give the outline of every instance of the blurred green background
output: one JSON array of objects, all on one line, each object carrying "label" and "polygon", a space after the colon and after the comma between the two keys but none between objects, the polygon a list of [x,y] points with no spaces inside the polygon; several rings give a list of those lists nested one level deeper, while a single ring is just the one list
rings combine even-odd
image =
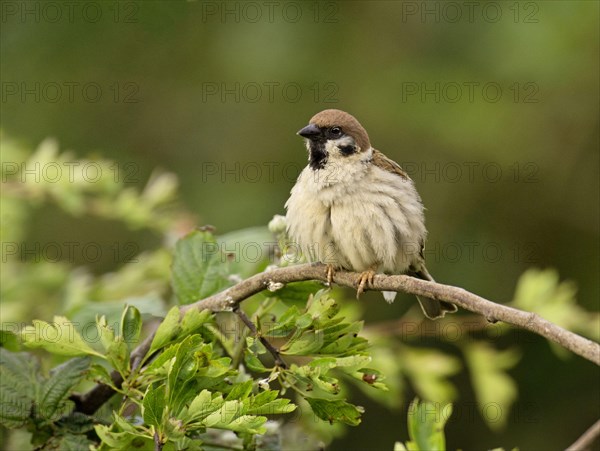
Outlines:
[{"label": "blurred green background", "polygon": [[[196,215],[189,225],[212,224],[220,233],[265,224],[282,209],[296,177],[307,159],[303,143],[294,133],[323,108],[345,109],[355,115],[369,132],[373,145],[404,166],[413,178],[427,208],[429,270],[437,280],[457,285],[499,302],[510,301],[518,276],[529,267],[553,267],[578,285],[578,302],[587,310],[598,311],[600,189],[599,184],[599,2],[590,1],[496,2],[446,2],[354,1],[332,2],[82,2],[68,7],[68,2],[2,2],[2,135],[32,150],[47,137],[57,138],[61,149],[71,149],[78,158],[106,157],[118,161],[124,182],[142,187],[156,167],[178,174],[182,203]],[[493,433],[478,416],[464,420],[473,400],[465,373],[455,378],[461,392],[454,411],[463,407],[463,419],[452,419],[447,427],[449,448],[472,449],[497,446],[542,449],[565,447],[599,417],[598,369],[579,358],[557,359],[542,339],[530,337],[522,342],[523,359],[513,373],[519,384],[519,399],[505,430]],[[85,216],[76,218],[49,208],[37,208],[21,232],[25,243],[76,241],[136,242],[140,251],[154,247],[159,237]],[[387,448],[405,436],[405,408],[392,412],[356,395],[367,408],[362,425],[333,443],[332,449],[373,449],[376,434],[378,448]],[[399,299],[391,309],[373,294],[360,300],[370,304],[366,322],[397,316],[406,308]],[[101,260],[97,264],[75,259],[72,266],[85,265],[98,275],[116,268],[120,262]],[[19,317],[5,317],[3,321],[31,321],[34,304],[19,309]],[[3,305],[20,300],[3,298]]]}]

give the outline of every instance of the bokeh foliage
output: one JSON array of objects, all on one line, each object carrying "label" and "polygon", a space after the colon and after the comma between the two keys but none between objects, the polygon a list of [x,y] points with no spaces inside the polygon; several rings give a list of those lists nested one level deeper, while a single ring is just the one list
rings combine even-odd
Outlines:
[{"label": "bokeh foliage", "polygon": [[[313,4],[308,2],[298,23],[283,19],[280,14],[254,22],[206,14],[202,3],[222,8],[223,2],[122,2],[118,21],[112,4],[103,4],[101,21],[89,22],[77,13],[71,23],[66,15],[59,22],[3,14],[1,41],[3,94],[15,84],[97,83],[104,94],[99,102],[86,102],[78,90],[74,100],[2,96],[2,163],[99,162],[104,176],[96,182],[37,183],[30,174],[25,187],[10,177],[2,180],[2,322],[24,326],[34,319],[50,320],[57,314],[85,324],[104,313],[110,325],[119,320],[123,303],[137,306],[145,320],[165,315],[172,300],[170,269],[173,241],[196,225],[214,224],[219,234],[236,233],[231,243],[270,241],[265,228],[255,228],[249,238],[238,230],[265,225],[282,208],[296,175],[305,162],[304,148],[294,133],[318,110],[334,106],[354,113],[368,129],[374,145],[410,170],[427,208],[429,269],[437,280],[461,286],[497,301],[517,303],[582,334],[597,338],[597,326],[585,312],[598,310],[599,234],[598,122],[599,34],[597,2],[486,2],[499,5],[504,15],[496,22],[483,19],[480,3],[473,20],[448,21],[445,15],[406,15],[406,5],[421,8],[422,2],[336,2],[334,22],[324,21],[328,9],[315,21]],[[411,326],[376,339],[382,374],[398,382],[394,396],[381,396],[387,403],[406,406],[414,392],[455,396],[454,412],[446,428],[450,443],[467,448],[481,445],[530,448],[565,446],[600,415],[597,370],[576,358],[558,360],[545,341],[511,330],[501,334],[486,325],[476,336],[492,342],[492,348],[474,343],[463,327],[461,337],[472,345],[463,355],[445,342],[452,325]],[[516,401],[504,429],[492,432],[475,409],[477,396],[465,369],[492,358],[503,375],[506,367],[519,389],[504,389],[504,399]],[[389,410],[364,399],[367,413],[360,428],[352,429],[332,447],[368,447],[371,433],[390,443],[403,439],[395,432],[406,424],[405,409]],[[487,102],[479,91],[471,103],[465,93],[458,102],[405,95],[408,86],[497,82],[504,92],[499,102]],[[266,93],[256,102],[206,94],[206,87],[298,82],[304,96],[297,102],[286,100],[279,90],[271,102]],[[367,326],[412,313],[413,298],[401,296],[391,308],[369,293],[356,308]],[[560,277],[574,282],[560,285],[556,273],[529,273],[517,287],[518,277],[530,267],[555,267]],[[93,261],[80,250],[92,242],[102,247],[104,257]],[[230,272],[243,275],[263,269],[256,261],[250,269],[237,259]],[[52,243],[61,245],[62,259],[36,252]],[[524,103],[525,83],[538,88],[534,103]],[[481,171],[485,163],[502,169],[499,181]],[[537,6],[536,22],[523,21],[530,4]],[[426,370],[420,360],[435,361],[438,372]],[[137,5],[132,21],[126,21],[130,3]],[[71,258],[64,243],[79,243]],[[502,250],[499,259],[483,251]],[[413,374],[413,384],[399,375]],[[467,420],[469,428],[452,427]],[[514,4],[522,14],[514,19]],[[576,286],[579,307],[573,304]]]}]

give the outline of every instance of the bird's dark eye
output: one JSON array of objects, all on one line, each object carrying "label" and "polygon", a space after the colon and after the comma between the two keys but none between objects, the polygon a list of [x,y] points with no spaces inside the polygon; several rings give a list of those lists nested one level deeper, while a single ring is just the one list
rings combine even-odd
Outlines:
[{"label": "bird's dark eye", "polygon": [[344,133],[341,128],[336,125],[327,130],[327,138],[332,139],[337,139],[343,135]]}]

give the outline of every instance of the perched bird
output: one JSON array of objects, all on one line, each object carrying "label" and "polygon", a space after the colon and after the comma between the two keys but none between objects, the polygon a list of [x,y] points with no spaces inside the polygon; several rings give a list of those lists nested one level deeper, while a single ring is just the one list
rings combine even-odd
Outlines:
[{"label": "perched bird", "polygon": [[[362,273],[357,295],[362,293],[377,272],[392,274],[404,273],[425,280],[433,281],[425,266],[423,251],[427,231],[424,222],[423,205],[411,179],[399,165],[371,146],[368,134],[355,117],[341,110],[329,109],[316,114],[307,125],[297,133],[306,140],[309,164],[301,172],[286,204],[288,234],[294,243],[298,245],[308,260],[328,264],[328,276],[331,280],[333,270],[342,268]],[[455,305],[420,296],[419,301],[426,316],[432,319],[443,317],[445,313],[457,311]],[[390,303],[395,299],[396,292],[384,292],[385,299]]]}]

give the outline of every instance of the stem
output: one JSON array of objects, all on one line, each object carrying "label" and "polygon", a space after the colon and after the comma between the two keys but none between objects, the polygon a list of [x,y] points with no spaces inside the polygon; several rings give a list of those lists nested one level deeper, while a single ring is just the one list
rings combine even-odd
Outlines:
[{"label": "stem", "polygon": [[257,330],[254,324],[237,304],[233,311],[241,319],[251,332],[255,338],[258,338],[263,345],[272,355],[274,359],[276,366],[285,369],[288,367],[280,355],[279,350],[272,346],[270,342]]}]

